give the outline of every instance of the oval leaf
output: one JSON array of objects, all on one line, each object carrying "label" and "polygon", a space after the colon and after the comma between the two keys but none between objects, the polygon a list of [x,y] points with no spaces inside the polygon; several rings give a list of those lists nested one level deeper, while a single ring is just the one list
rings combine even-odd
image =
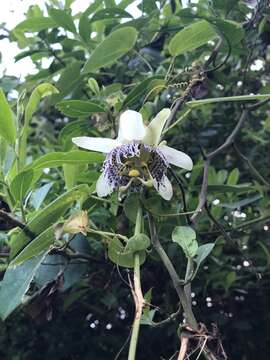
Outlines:
[{"label": "oval leaf", "polygon": [[53,226],[51,226],[44,231],[28,244],[10,264],[10,266],[16,266],[30,259],[35,256],[37,256],[49,249],[50,245],[54,243],[55,237],[55,231]]},{"label": "oval leaf", "polygon": [[172,236],[172,240],[177,243],[181,246],[187,258],[192,258],[196,255],[198,248],[198,244],[196,240],[196,234],[194,230],[190,227],[186,226],[177,226],[173,231]]},{"label": "oval leaf", "polygon": [[[119,239],[115,237],[110,242],[108,248],[108,256],[111,261],[119,266],[131,268],[135,267],[134,266],[134,255],[131,253],[127,253],[123,245]],[[146,255],[145,256],[145,251],[140,251],[140,264],[141,264],[145,261]]]},{"label": "oval leaf", "polygon": [[40,157],[32,163],[28,165],[25,169],[32,169],[36,170],[40,169],[47,168],[62,166],[68,164],[73,164],[77,165],[84,164],[92,164],[98,162],[102,162],[104,159],[104,155],[99,153],[87,151],[74,150],[69,152],[53,152]]},{"label": "oval leaf", "polygon": [[130,18],[133,16],[124,10],[116,8],[107,8],[96,12],[94,16],[91,18],[90,22],[92,23],[96,21],[110,19]]},{"label": "oval leaf", "polygon": [[15,176],[15,177],[12,181],[10,187],[11,192],[13,196],[16,201],[22,202],[31,185],[33,178],[34,175],[33,170],[29,169],[31,170],[25,171],[24,171]]},{"label": "oval leaf", "polygon": [[195,260],[197,264],[197,268],[199,268],[200,264],[204,261],[211,252],[213,249],[215,245],[214,243],[209,243],[207,244],[201,245],[197,250],[196,257],[193,259]]},{"label": "oval leaf", "polygon": [[12,111],[11,110],[7,101],[4,93],[2,89],[0,89],[0,136],[1,136],[9,143],[13,145],[15,143],[16,137],[16,129]]},{"label": "oval leaf", "polygon": [[33,91],[26,106],[25,111],[25,123],[24,127],[27,127],[34,113],[37,109],[39,103],[41,99],[47,96],[49,96],[53,94],[57,94],[59,92],[52,84],[48,83],[44,83],[39,85],[33,90]]},{"label": "oval leaf", "polygon": [[92,53],[90,57],[86,63],[83,69],[84,74],[94,71],[102,67],[110,65],[125,54],[132,49],[135,44],[137,38],[138,32],[134,28],[130,27],[124,27],[109,34],[102,43],[100,43]]},{"label": "oval leaf", "polygon": [[25,32],[39,32],[39,31],[55,27],[57,26],[54,20],[48,17],[34,17],[23,21],[16,26],[14,30],[17,31],[17,30]]},{"label": "oval leaf", "polygon": [[67,11],[58,9],[50,8],[49,10],[48,8],[48,13],[55,23],[67,30],[73,33],[76,33],[76,28],[73,21],[72,17]]},{"label": "oval leaf", "polygon": [[142,233],[132,236],[129,240],[125,248],[125,253],[134,253],[138,251],[146,250],[150,245],[150,240],[148,236]]},{"label": "oval leaf", "polygon": [[157,80],[158,79],[162,80],[162,77],[158,75],[156,76],[150,77],[146,79],[141,82],[130,91],[125,99],[123,103],[123,107],[128,107],[132,105],[141,99],[144,98],[145,94],[146,94],[152,90],[151,83],[153,83],[153,80]]},{"label": "oval leaf", "polygon": [[192,24],[179,32],[172,38],[169,44],[169,51],[171,55],[176,56],[198,48],[199,47],[218,36],[214,29],[206,20],[202,20]]},{"label": "oval leaf", "polygon": [[11,237],[11,252],[10,256],[12,258],[23,248],[36,237],[53,224],[63,215],[75,200],[79,200],[88,196],[89,192],[89,187],[86,185],[79,185],[68,191],[59,197],[35,215],[23,230],[22,228]]},{"label": "oval leaf", "polygon": [[31,283],[45,256],[45,255],[38,257],[34,258],[17,267],[13,267],[9,266],[5,273],[4,277],[1,283],[0,298],[0,317],[4,320],[23,302],[24,296],[28,290]]},{"label": "oval leaf", "polygon": [[60,111],[65,115],[71,117],[83,117],[88,116],[93,113],[102,113],[106,111],[105,107],[101,104],[98,104],[93,102],[80,100],[65,100],[60,102],[56,105],[56,106],[59,111]]}]

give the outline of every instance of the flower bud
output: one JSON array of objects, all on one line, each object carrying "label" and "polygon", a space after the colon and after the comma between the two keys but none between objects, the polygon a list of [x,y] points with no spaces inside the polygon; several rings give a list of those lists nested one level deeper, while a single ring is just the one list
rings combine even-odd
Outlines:
[{"label": "flower bud", "polygon": [[64,232],[71,233],[69,234],[74,234],[81,233],[86,236],[87,235],[88,225],[89,225],[87,211],[84,211],[80,210],[71,215],[64,224],[63,228]]}]

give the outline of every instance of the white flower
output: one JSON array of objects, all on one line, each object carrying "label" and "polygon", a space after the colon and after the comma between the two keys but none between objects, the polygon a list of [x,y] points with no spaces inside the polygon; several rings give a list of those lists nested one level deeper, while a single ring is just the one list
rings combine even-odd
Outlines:
[{"label": "white flower", "polygon": [[159,143],[162,131],[166,121],[170,114],[170,109],[162,109],[147,127],[143,124],[142,115],[138,112],[131,110],[126,110],[120,117],[120,125],[117,139],[85,137],[77,137],[72,139],[73,143],[80,147],[85,149],[107,153],[106,161],[104,161],[102,173],[96,184],[96,189],[98,196],[103,197],[108,195],[118,188],[122,190],[129,188],[134,191],[139,191],[143,185],[147,185],[152,184],[162,197],[166,200],[170,200],[173,193],[172,186],[166,174],[169,163],[187,170],[191,170],[193,165],[191,158],[186,154],[170,147],[166,146],[163,142]]}]

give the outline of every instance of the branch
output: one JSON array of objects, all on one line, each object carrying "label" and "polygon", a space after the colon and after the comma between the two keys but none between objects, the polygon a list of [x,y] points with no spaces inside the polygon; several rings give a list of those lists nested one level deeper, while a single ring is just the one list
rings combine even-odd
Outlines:
[{"label": "branch", "polygon": [[172,175],[176,181],[180,189],[181,195],[182,196],[183,208],[184,213],[186,213],[186,216],[185,214],[187,224],[190,225],[191,223],[190,217],[188,213],[186,200],[185,195],[185,193],[183,185],[181,181],[174,171],[170,168],[169,167],[169,171]]},{"label": "branch", "polygon": [[233,147],[235,151],[239,158],[246,162],[246,163],[250,170],[259,181],[265,185],[265,186],[270,187],[270,183],[263,177],[253,165],[249,159],[242,153],[234,141],[233,146]]},{"label": "branch", "polygon": [[176,291],[182,306],[187,318],[187,321],[191,327],[195,330],[199,327],[193,313],[190,305],[183,289],[182,282],[179,277],[172,263],[161,244],[159,240],[155,223],[152,215],[148,213],[148,218],[150,235],[153,246],[159,255],[171,278],[173,282],[174,287]]},{"label": "branch", "polygon": [[10,213],[5,212],[4,210],[0,209],[0,218],[4,219],[10,227],[11,228],[19,227],[19,228],[23,229],[25,228],[25,224],[16,218]]},{"label": "branch", "polygon": [[205,160],[204,169],[203,179],[200,193],[199,198],[199,202],[197,207],[194,213],[191,218],[192,223],[195,224],[198,216],[201,211],[205,206],[207,199],[208,178],[208,174],[209,168],[211,162],[214,158],[225,150],[234,143],[235,139],[242,128],[249,113],[256,110],[260,107],[266,104],[270,99],[270,97],[266,99],[258,102],[252,105],[248,106],[243,110],[239,119],[235,127],[231,133],[227,138],[224,143],[214,150],[205,156]]},{"label": "branch", "polygon": [[157,322],[152,321],[151,324],[152,327],[159,327],[164,325],[176,319],[176,318],[180,313],[181,309],[181,305],[180,304],[178,310],[174,313],[170,314],[167,318],[161,321]]},{"label": "branch", "polygon": [[[183,309],[187,322],[193,331],[199,332],[199,325],[196,320],[192,311],[190,299],[187,298],[181,281],[171,261],[167,255],[159,240],[155,223],[153,217],[148,213],[147,215],[149,224],[150,236],[154,249],[156,250],[161,259],[161,260],[169,273]],[[216,356],[212,352],[207,346],[204,346],[203,350],[204,357],[208,360],[217,360]]]}]

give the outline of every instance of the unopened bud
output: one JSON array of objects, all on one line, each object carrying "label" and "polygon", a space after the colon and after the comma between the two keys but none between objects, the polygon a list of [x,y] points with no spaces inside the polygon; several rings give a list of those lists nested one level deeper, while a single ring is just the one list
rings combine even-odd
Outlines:
[{"label": "unopened bud", "polygon": [[84,211],[80,210],[75,213],[69,217],[69,218],[65,223],[63,227],[64,232],[71,233],[69,234],[74,234],[81,233],[86,236],[87,234],[89,222],[88,219],[87,211]]},{"label": "unopened bud", "polygon": [[97,82],[94,78],[89,78],[88,81],[88,85],[92,92],[96,95],[100,94],[99,93],[99,86]]}]

